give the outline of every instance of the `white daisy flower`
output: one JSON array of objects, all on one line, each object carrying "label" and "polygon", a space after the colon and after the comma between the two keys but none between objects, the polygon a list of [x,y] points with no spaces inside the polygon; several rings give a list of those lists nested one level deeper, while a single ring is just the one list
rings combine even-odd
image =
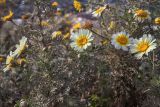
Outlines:
[{"label": "white daisy flower", "polygon": [[20,44],[18,45],[16,45],[16,50],[14,51],[14,55],[15,55],[19,56],[24,50],[26,47],[27,38],[26,37],[22,37],[21,41],[20,39]]},{"label": "white daisy flower", "polygon": [[15,56],[13,52],[11,50],[10,53],[7,57],[6,60],[6,67],[2,70],[5,72],[11,69],[12,64],[15,58]]},{"label": "white daisy flower", "polygon": [[3,70],[4,72],[8,71],[12,69],[12,64],[10,64],[6,66]]},{"label": "white daisy flower", "polygon": [[157,44],[155,43],[156,39],[154,39],[150,34],[146,35],[148,34],[144,34],[142,38],[139,39],[135,39],[133,42],[133,44],[130,48],[130,52],[132,53],[136,53],[135,56],[137,59],[141,59],[144,54],[147,55],[148,55],[148,53],[156,48]]},{"label": "white daisy flower", "polygon": [[149,21],[151,19],[150,14],[150,12],[148,10],[138,9],[134,11],[134,16],[135,20],[140,21],[138,22],[143,22],[143,21],[148,19]]},{"label": "white daisy flower", "polygon": [[93,41],[93,37],[91,32],[89,30],[81,29],[80,30],[76,31],[78,32],[72,33],[70,38],[72,42],[71,44],[70,44],[73,49],[77,51],[82,52],[89,46],[92,44],[89,42]]},{"label": "white daisy flower", "polygon": [[101,16],[102,12],[106,9],[106,5],[102,7],[100,7],[96,10],[93,12],[92,11],[92,15],[95,17],[97,17]]},{"label": "white daisy flower", "polygon": [[121,49],[125,51],[128,51],[128,46],[130,46],[132,39],[133,38],[129,38],[130,35],[125,32],[118,32],[120,33],[113,34],[111,42],[112,46],[113,44],[116,49]]},{"label": "white daisy flower", "polygon": [[15,55],[11,50],[10,53],[7,57],[6,60],[6,65],[7,65],[13,62],[15,57]]}]

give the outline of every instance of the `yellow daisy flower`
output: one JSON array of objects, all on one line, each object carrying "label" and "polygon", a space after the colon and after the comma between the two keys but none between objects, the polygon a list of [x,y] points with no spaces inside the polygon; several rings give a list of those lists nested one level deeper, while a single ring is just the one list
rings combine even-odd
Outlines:
[{"label": "yellow daisy flower", "polygon": [[156,23],[154,24],[160,25],[160,17],[156,17],[158,18],[155,18],[154,22]]},{"label": "yellow daisy flower", "polygon": [[156,39],[154,39],[150,34],[146,35],[148,34],[144,34],[143,37],[138,40],[139,39],[135,39],[133,42],[133,45],[131,45],[130,50],[131,53],[136,53],[135,56],[137,59],[141,59],[144,54],[148,55],[148,53],[156,48],[157,44],[155,43]]},{"label": "yellow daisy flower", "polygon": [[50,27],[50,25],[48,21],[43,21],[45,20],[41,21],[40,25],[41,23],[41,26],[46,27]]},{"label": "yellow daisy flower", "polygon": [[17,64],[21,65],[27,62],[28,61],[24,58],[21,58],[16,60]]},{"label": "yellow daisy flower", "polygon": [[10,53],[7,57],[6,60],[6,65],[13,63],[15,56],[15,55],[11,50]]},{"label": "yellow daisy flower", "polygon": [[93,12],[92,11],[92,15],[95,17],[97,17],[101,16],[102,12],[106,9],[106,5],[102,7],[100,7],[96,10]]},{"label": "yellow daisy flower", "polygon": [[113,44],[116,49],[121,49],[125,51],[128,51],[128,45],[129,47],[132,41],[132,38],[129,38],[130,35],[125,32],[118,32],[120,33],[113,34],[111,42],[112,46]]},{"label": "yellow daisy flower", "polygon": [[74,0],[73,3],[74,8],[78,11],[80,12],[82,10],[82,6],[80,2],[78,0]]},{"label": "yellow daisy flower", "polygon": [[111,21],[109,24],[108,30],[111,30],[116,28],[116,22],[115,21]]},{"label": "yellow daisy flower", "polygon": [[8,64],[3,70],[4,72],[8,71],[12,69],[12,64]]},{"label": "yellow daisy flower", "polygon": [[59,5],[58,2],[53,2],[52,5],[53,7],[57,7]]},{"label": "yellow daisy flower", "polygon": [[80,22],[75,24],[71,27],[73,28],[71,29],[76,30],[81,28],[81,23]]},{"label": "yellow daisy flower", "polygon": [[2,70],[5,72],[11,69],[12,67],[12,65],[15,59],[15,55],[11,50],[10,52],[6,59],[6,67]]},{"label": "yellow daisy flower", "polygon": [[18,45],[16,45],[16,50],[14,51],[14,55],[18,56],[22,54],[22,53],[25,49],[27,45],[26,46],[27,38],[26,37],[22,37],[22,38],[19,42],[21,43]]},{"label": "yellow daisy flower", "polygon": [[56,31],[52,33],[51,38],[53,39],[57,38],[57,37],[62,35],[62,32],[60,31]]},{"label": "yellow daisy flower", "polygon": [[72,33],[70,38],[72,42],[71,44],[70,44],[73,49],[77,51],[82,52],[89,46],[92,44],[89,42],[93,41],[93,37],[91,32],[89,30],[81,29],[77,32],[73,33]]},{"label": "yellow daisy flower", "polygon": [[135,20],[140,21],[138,22],[142,22],[147,19],[150,20],[151,19],[150,14],[150,12],[148,10],[138,9],[136,10],[135,10],[134,14]]},{"label": "yellow daisy flower", "polygon": [[2,18],[3,21],[10,21],[12,19],[13,15],[14,15],[12,11],[10,10],[8,15],[7,15],[3,17]]}]

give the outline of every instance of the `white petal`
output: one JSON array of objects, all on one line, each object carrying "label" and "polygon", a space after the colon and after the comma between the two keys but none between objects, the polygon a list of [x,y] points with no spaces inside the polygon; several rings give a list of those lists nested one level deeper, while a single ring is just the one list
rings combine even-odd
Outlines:
[{"label": "white petal", "polygon": [[120,48],[122,47],[117,44],[114,45],[116,49],[122,49]]},{"label": "white petal", "polygon": [[128,48],[124,46],[123,45],[122,50],[127,51],[128,51]]},{"label": "white petal", "polygon": [[141,59],[144,53],[144,52],[140,53],[135,54],[135,56],[137,59]]}]

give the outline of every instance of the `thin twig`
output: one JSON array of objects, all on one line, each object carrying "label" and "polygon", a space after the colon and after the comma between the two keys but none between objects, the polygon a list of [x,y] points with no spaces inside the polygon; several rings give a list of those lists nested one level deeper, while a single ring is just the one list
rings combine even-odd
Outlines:
[{"label": "thin twig", "polygon": [[155,70],[155,66],[154,62],[155,60],[154,56],[155,54],[153,50],[152,61],[152,66],[153,64],[152,68],[153,72]]},{"label": "thin twig", "polygon": [[106,39],[106,37],[105,37],[100,34],[99,34],[93,30],[91,29],[89,29],[89,30],[100,37],[103,37],[101,38]]}]

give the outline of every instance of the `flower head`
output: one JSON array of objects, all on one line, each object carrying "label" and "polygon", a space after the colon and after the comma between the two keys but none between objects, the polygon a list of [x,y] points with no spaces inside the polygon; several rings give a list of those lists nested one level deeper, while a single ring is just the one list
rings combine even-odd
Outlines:
[{"label": "flower head", "polygon": [[115,46],[116,49],[121,49],[125,51],[129,50],[128,49],[128,46],[130,46],[132,39],[133,38],[129,38],[130,35],[125,32],[119,32],[115,34],[112,36],[112,39],[111,44]]},{"label": "flower head", "polygon": [[57,37],[62,35],[62,32],[60,31],[55,31],[52,33],[52,37],[51,35],[52,39],[58,38]]},{"label": "flower head", "polygon": [[52,2],[52,4],[50,4],[54,7],[57,7],[59,5],[58,2]]},{"label": "flower head", "polygon": [[3,17],[2,18],[3,21],[8,21],[12,19],[13,15],[14,15],[12,11],[10,10],[8,15],[7,15]]},{"label": "flower head", "polygon": [[78,0],[74,0],[73,3],[74,8],[78,11],[80,12],[82,9],[82,5]]},{"label": "flower head", "polygon": [[137,53],[135,55],[137,59],[141,59],[144,54],[148,55],[148,53],[156,48],[157,44],[155,43],[156,39],[154,39],[150,34],[146,35],[148,34],[144,34],[142,38],[138,39],[135,39],[133,42],[133,44],[130,48],[130,52],[133,53]]},{"label": "flower head", "polygon": [[12,64],[8,64],[3,70],[5,72],[12,69]]},{"label": "flower head", "polygon": [[7,57],[6,60],[6,65],[8,65],[12,63],[13,63],[15,56],[13,52],[11,50],[10,53]]},{"label": "flower head", "polygon": [[28,61],[24,58],[20,58],[15,61],[18,63],[16,64],[21,65],[27,62]]},{"label": "flower head", "polygon": [[15,55],[11,50],[10,53],[7,57],[6,60],[6,67],[2,70],[5,72],[11,69],[15,59]]},{"label": "flower head", "polygon": [[112,37],[111,44],[115,46],[116,49],[121,49],[125,51],[129,50],[128,49],[128,46],[130,46],[132,39],[133,38],[129,38],[129,34],[128,34],[125,32],[121,32],[114,34]]},{"label": "flower head", "polygon": [[156,17],[158,18],[155,18],[154,22],[156,23],[154,24],[160,25],[160,17]]},{"label": "flower head", "polygon": [[116,22],[115,21],[111,21],[109,24],[108,30],[111,30],[116,28]]},{"label": "flower head", "polygon": [[40,24],[41,26],[46,27],[50,27],[50,25],[48,21],[42,20]]},{"label": "flower head", "polygon": [[24,50],[25,50],[26,46],[27,38],[26,37],[22,37],[21,41],[20,39],[20,44],[18,45],[16,45],[16,50],[14,51],[14,55],[18,56],[21,55]]},{"label": "flower head", "polygon": [[101,16],[102,12],[106,9],[106,5],[102,7],[100,7],[91,14],[95,17]]},{"label": "flower head", "polygon": [[140,21],[138,22],[142,22],[147,19],[151,19],[150,14],[150,12],[148,10],[138,9],[136,10],[135,10],[134,14],[135,20]]},{"label": "flower head", "polygon": [[71,27],[73,28],[71,29],[76,30],[81,28],[81,23],[79,22],[75,24]]},{"label": "flower head", "polygon": [[92,33],[88,30],[82,29],[81,28],[78,32],[72,33],[70,39],[71,37],[72,43],[70,44],[73,49],[77,51],[82,52],[89,46],[92,44],[89,42],[93,41]]}]

